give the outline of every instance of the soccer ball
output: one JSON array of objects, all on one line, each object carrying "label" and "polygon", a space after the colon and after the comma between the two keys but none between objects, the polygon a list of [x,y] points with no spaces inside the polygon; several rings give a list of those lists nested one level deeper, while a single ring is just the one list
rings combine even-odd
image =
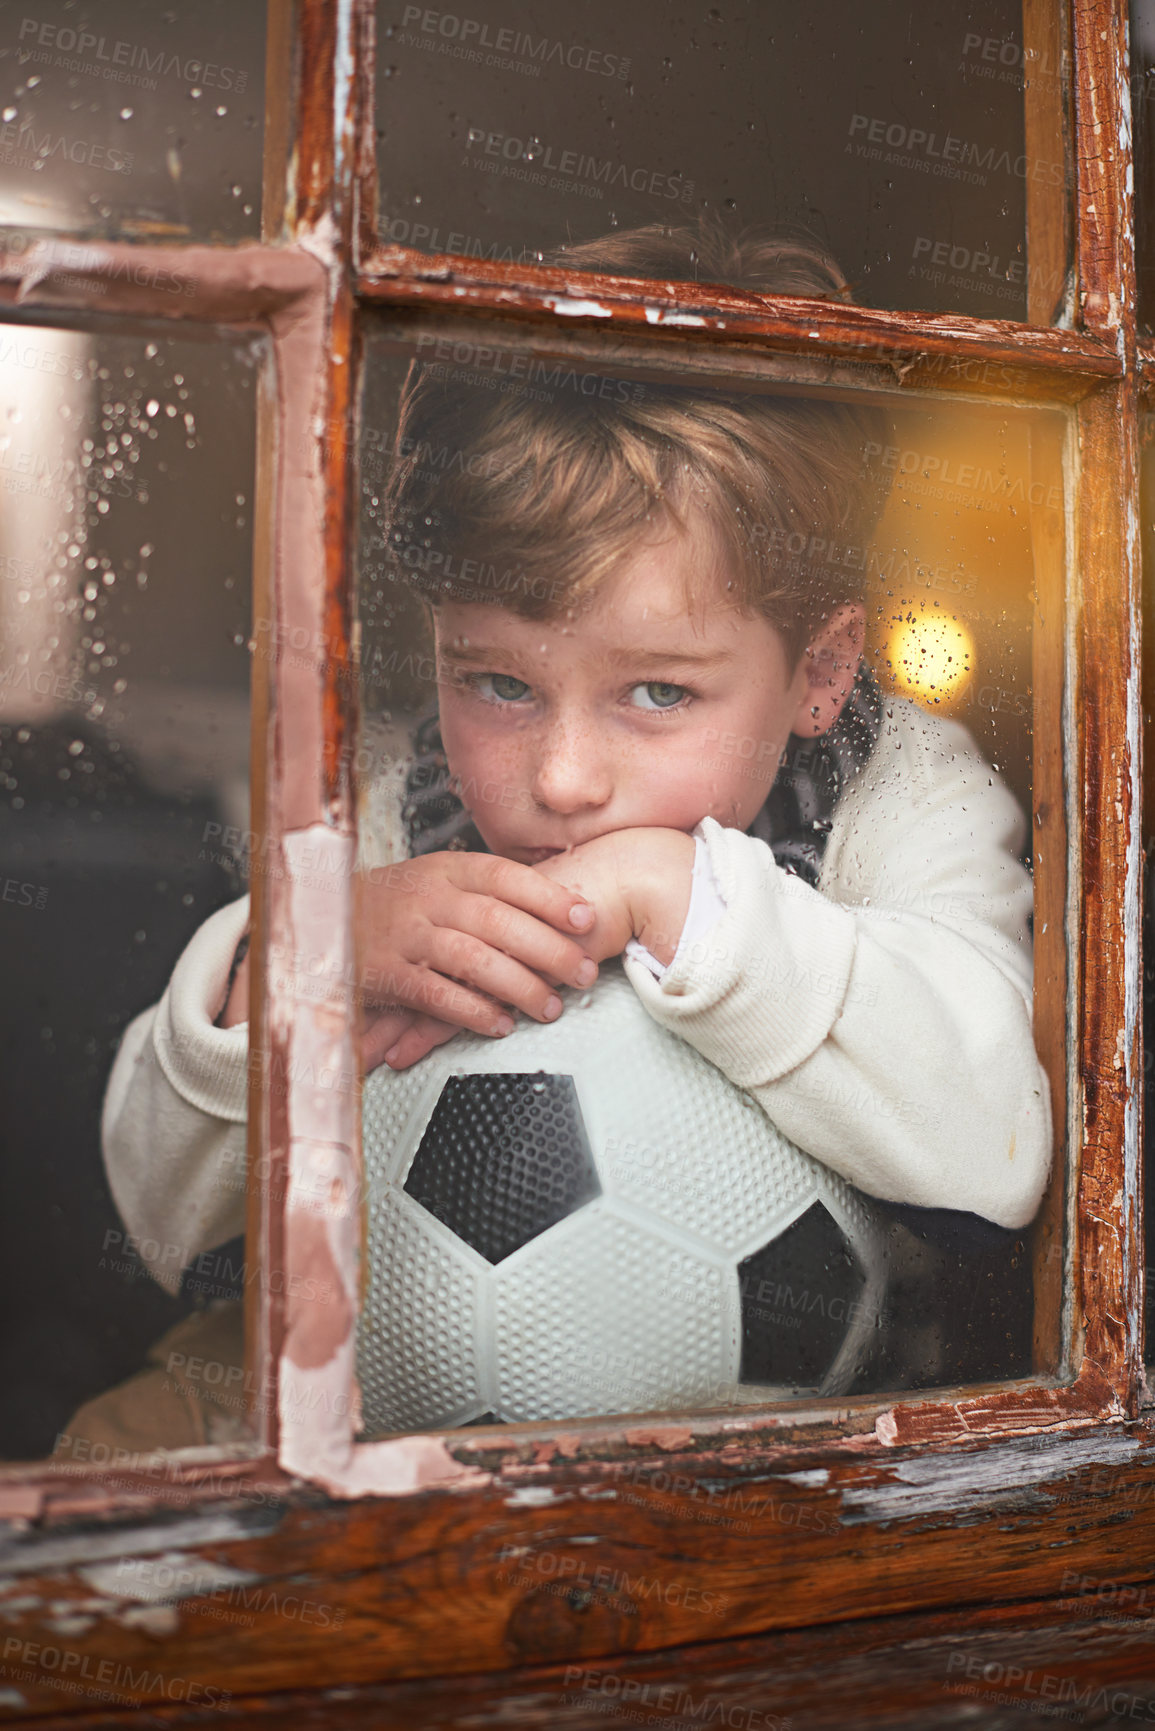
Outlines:
[{"label": "soccer ball", "polygon": [[781,1136],[760,1107],[690,1046],[651,1020],[615,961],[588,993],[567,992],[563,1016],[547,1026],[524,1020],[501,1042],[462,1033],[405,1072],[379,1068],[366,1080],[363,1098],[368,1270],[357,1352],[364,1434],[461,1425],[480,1420],[520,1421],[701,1407],[847,1390],[859,1375],[879,1326],[885,1280],[883,1232],[864,1197]]}]

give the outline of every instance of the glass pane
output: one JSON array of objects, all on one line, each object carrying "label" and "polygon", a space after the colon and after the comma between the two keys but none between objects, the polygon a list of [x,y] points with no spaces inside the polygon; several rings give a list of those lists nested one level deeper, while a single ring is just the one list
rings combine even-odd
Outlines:
[{"label": "glass pane", "polygon": [[[240,1378],[217,1369],[241,1364],[240,1308],[245,1190],[243,1122],[209,1122],[195,1104],[223,1087],[244,1116],[244,1036],[213,1028],[229,966],[199,932],[210,915],[233,924],[244,878],[237,859],[248,825],[250,578],[257,348],[247,344],[6,326],[0,332],[5,417],[0,427],[0,484],[8,506],[0,520],[0,878],[6,992],[2,1024],[4,1231],[3,1457],[58,1454],[71,1465],[126,1463],[148,1448],[227,1439],[241,1430]],[[185,988],[155,1013],[182,951]]]},{"label": "glass pane", "polygon": [[[0,161],[3,167],[0,223],[28,233],[58,231],[107,237],[241,240],[259,235],[264,103],[265,9],[263,4],[235,5],[226,0],[194,0],[159,8],[148,0],[106,0],[99,6],[46,0],[34,8],[6,6],[0,12]],[[3,241],[9,252],[19,252],[23,236],[18,232]]]},{"label": "glass pane", "polygon": [[[360,990],[364,1006],[367,1283],[358,1357],[366,1432],[918,1388],[1031,1373],[1031,1232],[1052,1152],[1048,1086],[1032,1037],[1032,867],[1054,832],[1027,822],[1040,784],[1034,742],[1060,738],[1060,681],[1035,642],[1035,587],[1062,570],[1061,416],[810,388],[776,375],[704,382],[650,370],[466,341],[381,320],[369,341],[363,385],[359,586],[362,658]],[[575,930],[569,908],[584,895],[597,923]],[[1052,959],[1059,921],[1038,949]]]},{"label": "glass pane", "polygon": [[1155,836],[1155,743],[1151,739],[1152,693],[1155,688],[1155,635],[1151,628],[1152,574],[1155,570],[1155,416],[1145,413],[1139,418],[1143,443],[1141,466],[1141,525],[1143,565],[1144,629],[1143,639],[1144,793],[1142,834],[1145,862],[1143,948],[1144,1144],[1144,1233],[1145,1237],[1144,1358],[1149,1367],[1155,1362],[1155,877],[1152,872],[1152,849]]},{"label": "glass pane", "polygon": [[1155,101],[1155,4],[1150,0],[1132,0],[1130,11],[1131,89],[1135,168],[1135,228],[1138,313],[1141,322],[1149,331],[1155,321],[1155,131],[1152,105]]},{"label": "glass pane", "polygon": [[[723,237],[749,227],[819,245],[838,265],[817,283],[803,279],[784,291],[830,296],[846,285],[860,304],[1049,322],[1062,307],[1068,262],[1063,120],[1065,71],[1060,7],[1023,7],[1015,0],[872,8],[841,0],[803,7],[743,0],[729,7],[690,9],[596,0],[580,9],[516,0],[490,18],[378,0],[377,115],[382,238],[423,251],[502,261],[569,258],[581,268],[735,282],[735,256]],[[681,266],[661,244],[661,232],[706,218],[721,232]],[[606,236],[653,224],[646,251],[621,255]]]}]

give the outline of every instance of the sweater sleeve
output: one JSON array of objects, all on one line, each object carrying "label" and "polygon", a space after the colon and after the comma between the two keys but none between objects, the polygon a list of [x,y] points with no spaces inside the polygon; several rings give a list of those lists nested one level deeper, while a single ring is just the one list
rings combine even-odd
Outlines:
[{"label": "sweater sleeve", "polygon": [[180,957],[161,1003],[137,1017],[126,1031],[110,1075],[103,1108],[102,1139],[109,1184],[133,1246],[159,1283],[173,1294],[179,1289],[181,1270],[199,1253],[244,1231],[248,1025],[219,1029],[213,1025],[222,1004],[235,949],[249,921],[248,897],[218,910],[196,933]]},{"label": "sweater sleeve", "polygon": [[832,897],[781,871],[765,843],[708,819],[703,826],[726,911],[707,940],[672,965],[660,982],[638,963],[626,961],[628,977],[651,1016],[686,1039],[760,1103],[784,1134],[868,1193],[903,1203],[971,1211],[1010,1228],[1026,1224],[1039,1205],[1051,1158],[1049,1096],[1031,1031],[1030,879],[1016,857],[1023,821],[1015,800],[978,759],[956,764],[927,789],[862,800],[846,839]]}]

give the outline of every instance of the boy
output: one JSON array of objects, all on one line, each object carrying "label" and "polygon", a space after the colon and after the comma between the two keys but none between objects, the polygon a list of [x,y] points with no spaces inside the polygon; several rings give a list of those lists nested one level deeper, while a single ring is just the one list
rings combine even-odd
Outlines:
[{"label": "boy", "polygon": [[[1023,816],[960,727],[883,696],[861,663],[865,611],[845,549],[863,547],[880,503],[864,476],[863,449],[878,433],[878,410],[824,399],[794,400],[680,384],[586,390],[593,375],[560,370],[552,385],[496,391],[480,371],[437,365],[436,356],[408,384],[387,508],[391,570],[431,606],[439,706],[420,731],[407,802],[365,824],[363,867],[409,857],[404,886],[370,871],[361,881],[362,977],[389,981],[389,1001],[370,1006],[363,1041],[365,1064],[405,1069],[462,1027],[501,1037],[518,1011],[548,1022],[562,1012],[555,985],[589,986],[601,960],[620,954],[642,1004],[756,1098],[786,1135],[867,1192],[900,1203],[968,1211],[1009,1228],[1025,1224],[1038,1206],[1050,1161],[1049,1097],[1031,1038],[1030,878],[1019,861]],[[114,1195],[135,1238],[198,1252],[243,1230],[243,1191],[220,1178],[243,1170],[247,964],[235,958],[248,913],[243,902],[218,912],[189,945],[162,1003],[130,1027],[108,1086],[104,1143]],[[638,276],[685,275],[692,242],[704,276],[768,292],[841,293],[834,267],[806,250],[652,231],[572,250],[569,259]],[[431,474],[422,450],[467,450],[470,460]],[[156,1278],[175,1291],[180,1268],[155,1266]]]}]

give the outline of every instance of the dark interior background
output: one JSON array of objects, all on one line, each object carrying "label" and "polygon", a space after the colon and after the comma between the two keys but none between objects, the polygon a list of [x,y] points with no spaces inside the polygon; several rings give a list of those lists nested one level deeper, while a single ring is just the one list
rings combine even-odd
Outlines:
[{"label": "dark interior background", "polygon": [[33,6],[6,0],[0,7],[0,221],[13,227],[0,244],[17,253],[35,230],[155,240],[256,238],[260,231],[265,88],[265,5],[257,0],[40,0]]},{"label": "dark interior background", "polygon": [[[14,395],[27,371],[10,362],[5,382],[27,417],[0,434],[0,616],[10,623],[0,669],[0,937],[6,987],[0,1014],[0,1288],[5,1320],[0,1356],[0,1453],[10,1458],[43,1455],[76,1406],[138,1368],[149,1345],[191,1305],[168,1298],[122,1241],[123,1226],[107,1187],[100,1153],[99,1112],[112,1058],[128,1021],[161,996],[182,947],[208,914],[245,887],[224,830],[246,830],[256,347],[218,340],[135,336],[90,338],[25,327],[20,354],[68,357],[68,374],[33,372],[37,403]],[[11,622],[20,607],[37,609],[44,630],[29,633],[31,663],[18,654]]]},{"label": "dark interior background", "polygon": [[[739,228],[753,224],[817,241],[835,254],[862,304],[1025,318],[1026,175],[1063,178],[1061,164],[1026,164],[1024,154],[1022,21],[1019,0],[921,0],[918,5],[865,6],[854,0],[799,6],[779,0],[720,0],[717,6],[672,0],[590,0],[571,10],[548,0],[504,0],[443,9],[379,0],[377,110],[382,235],[421,250],[515,259],[647,223],[676,224],[705,215]],[[1059,77],[1061,71],[1027,64],[1032,77]]]}]

